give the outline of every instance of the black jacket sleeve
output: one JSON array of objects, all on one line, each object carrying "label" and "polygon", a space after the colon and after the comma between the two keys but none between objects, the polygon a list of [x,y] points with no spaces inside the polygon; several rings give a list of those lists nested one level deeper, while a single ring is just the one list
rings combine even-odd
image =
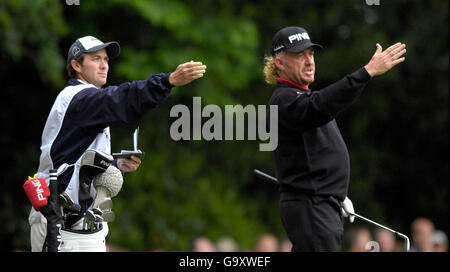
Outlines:
[{"label": "black jacket sleeve", "polygon": [[119,123],[130,123],[138,120],[150,110],[165,100],[170,94],[172,87],[168,79],[169,74],[162,73],[153,75],[145,80],[141,80],[124,83],[118,86],[110,86],[102,89],[92,88],[88,88],[84,89],[74,96],[69,107],[73,110],[68,110],[67,114],[72,114],[71,118],[75,118],[78,126],[88,129],[97,129]]},{"label": "black jacket sleeve", "polygon": [[284,88],[275,93],[271,104],[278,105],[279,115],[279,124],[285,127],[296,130],[307,130],[312,128],[321,126],[334,119],[337,114],[349,106],[361,93],[370,77],[364,67],[332,84],[320,90],[311,92],[298,91],[292,88]]}]

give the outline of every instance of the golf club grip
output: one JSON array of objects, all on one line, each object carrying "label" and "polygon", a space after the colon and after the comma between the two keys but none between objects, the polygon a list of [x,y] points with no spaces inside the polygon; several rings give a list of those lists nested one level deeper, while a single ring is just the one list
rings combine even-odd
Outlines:
[{"label": "golf club grip", "polygon": [[255,169],[253,171],[255,175],[265,180],[273,183],[278,185],[280,184],[278,180],[276,178],[269,175],[259,170]]}]

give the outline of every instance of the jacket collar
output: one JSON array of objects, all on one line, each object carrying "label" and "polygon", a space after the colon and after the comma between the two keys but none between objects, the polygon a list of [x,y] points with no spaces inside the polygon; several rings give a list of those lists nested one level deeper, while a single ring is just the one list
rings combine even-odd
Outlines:
[{"label": "jacket collar", "polygon": [[306,91],[310,91],[308,87],[303,85],[298,84],[290,80],[283,78],[281,78],[281,77],[277,79],[278,84],[283,83],[289,85],[290,85],[299,89]]},{"label": "jacket collar", "polygon": [[73,78],[72,78],[68,80],[68,85],[73,86],[79,85],[82,84],[86,85],[88,84],[83,81],[79,79]]}]

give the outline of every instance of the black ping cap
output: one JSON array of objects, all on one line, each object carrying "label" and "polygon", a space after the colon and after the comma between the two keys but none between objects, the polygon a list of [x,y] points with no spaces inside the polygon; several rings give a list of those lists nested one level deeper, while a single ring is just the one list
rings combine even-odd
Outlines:
[{"label": "black ping cap", "polygon": [[324,48],[318,44],[312,43],[310,38],[307,32],[304,28],[295,26],[290,26],[284,28],[277,32],[273,38],[272,43],[272,48],[271,52],[272,56],[281,51],[284,51],[293,53],[297,53],[306,50],[307,48],[314,47],[321,49]]},{"label": "black ping cap", "polygon": [[84,53],[88,53],[95,52],[101,49],[106,48],[108,56],[111,59],[117,57],[120,53],[120,45],[115,41],[104,43],[98,39],[92,36],[86,36],[76,40],[71,46],[68,52],[67,61],[68,65],[71,61],[71,60],[79,56]]}]

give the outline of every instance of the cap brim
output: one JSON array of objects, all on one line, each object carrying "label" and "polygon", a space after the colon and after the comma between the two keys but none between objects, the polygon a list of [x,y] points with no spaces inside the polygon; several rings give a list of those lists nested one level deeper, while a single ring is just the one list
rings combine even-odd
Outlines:
[{"label": "cap brim", "polygon": [[120,53],[120,47],[118,43],[114,41],[106,43],[90,48],[92,49],[90,49],[85,51],[85,53],[90,53],[95,52],[104,48],[106,48],[108,56],[111,59],[117,57]]},{"label": "cap brim", "polygon": [[292,53],[298,53],[303,51],[309,48],[313,47],[317,49],[323,49],[323,46],[319,45],[320,44],[310,43],[307,43],[303,44],[299,44],[299,45],[284,49],[284,51]]}]

